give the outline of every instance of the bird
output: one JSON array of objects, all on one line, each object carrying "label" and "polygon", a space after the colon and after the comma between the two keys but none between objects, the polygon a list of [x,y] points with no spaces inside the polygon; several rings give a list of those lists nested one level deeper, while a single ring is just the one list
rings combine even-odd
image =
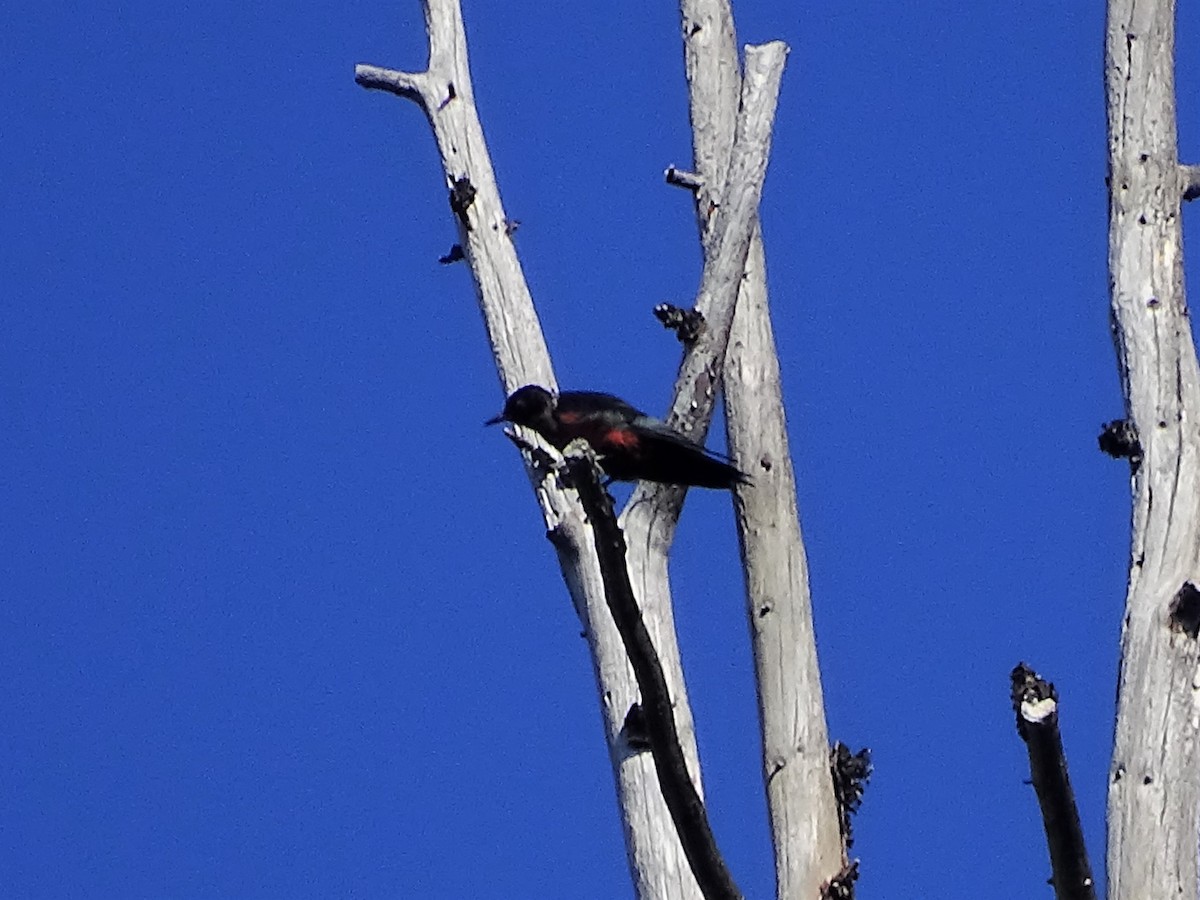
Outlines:
[{"label": "bird", "polygon": [[484,424],[492,425],[507,421],[536,431],[557,449],[562,450],[574,439],[584,438],[598,455],[601,467],[609,478],[619,481],[645,480],[667,484],[722,489],[750,483],[748,475],[661,421],[644,413],[618,397],[607,393],[588,391],[565,391],[556,396],[542,386],[531,384],[517,389],[507,399],[502,412]]}]

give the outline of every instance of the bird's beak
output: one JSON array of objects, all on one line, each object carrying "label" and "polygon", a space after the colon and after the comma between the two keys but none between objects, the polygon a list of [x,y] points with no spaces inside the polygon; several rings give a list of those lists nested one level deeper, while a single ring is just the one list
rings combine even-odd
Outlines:
[{"label": "bird's beak", "polygon": [[501,423],[506,421],[503,413],[498,415],[491,418],[484,423],[485,427],[490,426]]}]

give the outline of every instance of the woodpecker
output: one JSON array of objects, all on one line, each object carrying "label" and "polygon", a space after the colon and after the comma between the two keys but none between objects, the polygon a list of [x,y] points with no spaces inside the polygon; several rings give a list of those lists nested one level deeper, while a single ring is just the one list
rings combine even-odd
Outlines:
[{"label": "woodpecker", "polygon": [[564,391],[556,397],[540,385],[527,385],[518,389],[507,398],[503,411],[485,424],[491,425],[506,421],[535,430],[560,451],[576,438],[585,438],[596,452],[605,474],[615,480],[628,481],[645,480],[676,485],[729,489],[751,481],[746,474],[661,421],[646,414],[612,394],[588,391]]}]

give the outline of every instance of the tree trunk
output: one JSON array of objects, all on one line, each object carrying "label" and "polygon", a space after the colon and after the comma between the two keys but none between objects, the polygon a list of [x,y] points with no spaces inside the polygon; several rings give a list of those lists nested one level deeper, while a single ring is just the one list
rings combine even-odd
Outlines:
[{"label": "tree trunk", "polygon": [[1197,756],[1197,634],[1200,575],[1200,375],[1184,295],[1180,209],[1192,170],[1179,166],[1174,95],[1174,3],[1170,0],[1109,0],[1105,60],[1109,163],[1109,259],[1112,320],[1126,410],[1124,445],[1132,467],[1132,535],[1130,571],[1122,636],[1115,743],[1108,794],[1108,896],[1114,900],[1198,896],[1197,858],[1200,835],[1200,760]]}]

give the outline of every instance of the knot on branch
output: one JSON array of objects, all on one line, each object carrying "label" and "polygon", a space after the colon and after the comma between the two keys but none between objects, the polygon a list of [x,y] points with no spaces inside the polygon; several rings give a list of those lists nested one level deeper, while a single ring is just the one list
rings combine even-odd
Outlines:
[{"label": "knot on branch", "polygon": [[1200,635],[1200,590],[1189,581],[1183,584],[1172,600],[1170,610],[1170,619],[1172,628],[1189,636],[1192,640],[1196,640]]},{"label": "knot on branch", "polygon": [[705,325],[704,315],[695,309],[686,309],[667,303],[662,303],[653,308],[653,313],[664,327],[675,332],[679,341],[686,345],[694,344],[703,332]]},{"label": "knot on branch", "polygon": [[1126,458],[1135,469],[1142,462],[1143,452],[1135,425],[1129,419],[1119,419],[1106,423],[1098,437],[1098,443],[1100,450],[1114,458]]},{"label": "knot on branch", "polygon": [[1180,167],[1183,181],[1182,190],[1182,199],[1185,201],[1191,201],[1200,198],[1200,165],[1185,165]]},{"label": "knot on branch", "polygon": [[467,214],[476,196],[476,189],[466,175],[455,180],[449,193],[449,203],[452,211],[468,232],[472,229]]}]

